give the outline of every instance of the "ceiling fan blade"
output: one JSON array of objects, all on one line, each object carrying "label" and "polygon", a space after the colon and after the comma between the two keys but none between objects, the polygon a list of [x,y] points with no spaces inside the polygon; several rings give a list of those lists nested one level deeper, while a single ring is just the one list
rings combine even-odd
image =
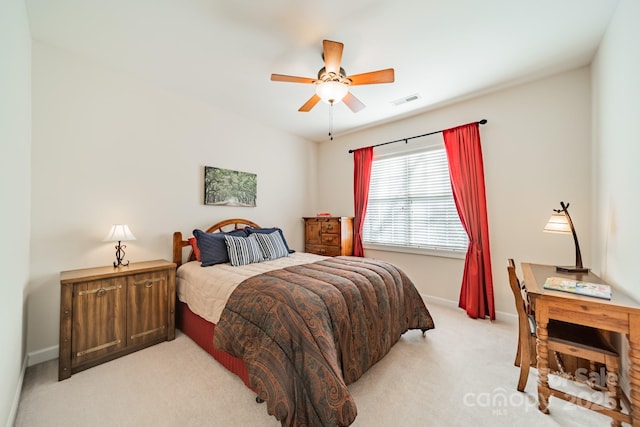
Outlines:
[{"label": "ceiling fan blade", "polygon": [[351,81],[351,85],[363,85],[370,84],[389,83],[394,82],[394,71],[393,67],[388,69],[380,70],[371,72],[354,75],[348,77]]},{"label": "ceiling fan blade", "polygon": [[308,112],[320,101],[320,97],[318,97],[315,93],[304,105],[300,107],[298,111],[301,112]]},{"label": "ceiling fan blade", "polygon": [[350,92],[348,92],[342,100],[345,104],[352,112],[356,113],[365,108],[365,105],[356,97]]},{"label": "ceiling fan blade", "polygon": [[274,81],[300,83],[312,84],[316,82],[316,79],[304,77],[300,77],[292,76],[277,74],[272,74],[271,76],[271,80]]},{"label": "ceiling fan blade", "polygon": [[338,74],[340,73],[341,62],[343,49],[343,43],[327,40],[323,40],[323,56],[325,64],[325,68],[326,72],[330,73],[332,72]]}]

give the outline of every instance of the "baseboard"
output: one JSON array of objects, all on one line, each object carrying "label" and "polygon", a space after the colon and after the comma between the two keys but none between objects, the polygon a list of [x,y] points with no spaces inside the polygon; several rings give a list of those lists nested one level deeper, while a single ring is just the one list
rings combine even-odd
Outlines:
[{"label": "baseboard", "polygon": [[27,366],[31,366],[51,360],[58,358],[59,354],[59,346],[56,345],[51,347],[40,350],[33,352],[27,353],[28,362]]},{"label": "baseboard", "polygon": [[452,308],[457,308],[458,304],[454,301],[442,298],[429,295],[426,295],[422,294],[421,296],[427,303],[431,303]]},{"label": "baseboard", "polygon": [[14,397],[12,404],[7,421],[6,427],[10,427],[14,426],[21,395],[22,388],[27,365],[28,356],[25,355],[22,365],[21,371],[18,380]]},{"label": "baseboard", "polygon": [[[458,302],[434,296],[421,294],[422,298],[428,303],[443,306],[454,309],[458,308]],[[496,319],[504,321],[508,323],[517,323],[518,319],[516,314],[507,312],[500,311],[496,311]]]},{"label": "baseboard", "polygon": [[517,314],[513,313],[500,311],[496,311],[496,318],[500,318],[500,320],[504,320],[505,322],[517,324],[518,323],[518,319]]}]

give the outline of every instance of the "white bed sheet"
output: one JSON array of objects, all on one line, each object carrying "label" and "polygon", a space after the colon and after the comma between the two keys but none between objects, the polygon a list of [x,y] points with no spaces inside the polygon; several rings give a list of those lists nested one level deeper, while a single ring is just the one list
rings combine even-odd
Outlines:
[{"label": "white bed sheet", "polygon": [[217,323],[232,292],[241,282],[250,277],[266,272],[285,267],[315,262],[328,257],[302,252],[295,252],[286,257],[268,261],[235,267],[228,263],[205,267],[201,267],[200,261],[194,261],[183,264],[177,269],[176,280],[176,291],[179,300],[188,305],[192,312],[213,323]]}]

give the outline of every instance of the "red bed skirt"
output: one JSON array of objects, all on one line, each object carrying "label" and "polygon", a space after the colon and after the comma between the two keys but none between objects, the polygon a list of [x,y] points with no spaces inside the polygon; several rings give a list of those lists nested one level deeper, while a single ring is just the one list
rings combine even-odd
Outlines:
[{"label": "red bed skirt", "polygon": [[216,349],[213,345],[213,336],[215,329],[215,324],[209,322],[191,311],[187,304],[176,300],[176,327],[182,331],[226,368],[233,373],[240,377],[247,387],[251,388],[249,382],[247,368],[243,361],[223,351]]}]

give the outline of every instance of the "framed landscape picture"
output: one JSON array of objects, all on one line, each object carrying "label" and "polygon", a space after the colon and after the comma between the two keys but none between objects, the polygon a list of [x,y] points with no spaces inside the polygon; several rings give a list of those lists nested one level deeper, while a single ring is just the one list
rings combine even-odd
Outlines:
[{"label": "framed landscape picture", "polygon": [[257,195],[257,175],[250,173],[219,168],[207,166],[205,166],[204,177],[204,205],[229,206],[256,207]]}]

